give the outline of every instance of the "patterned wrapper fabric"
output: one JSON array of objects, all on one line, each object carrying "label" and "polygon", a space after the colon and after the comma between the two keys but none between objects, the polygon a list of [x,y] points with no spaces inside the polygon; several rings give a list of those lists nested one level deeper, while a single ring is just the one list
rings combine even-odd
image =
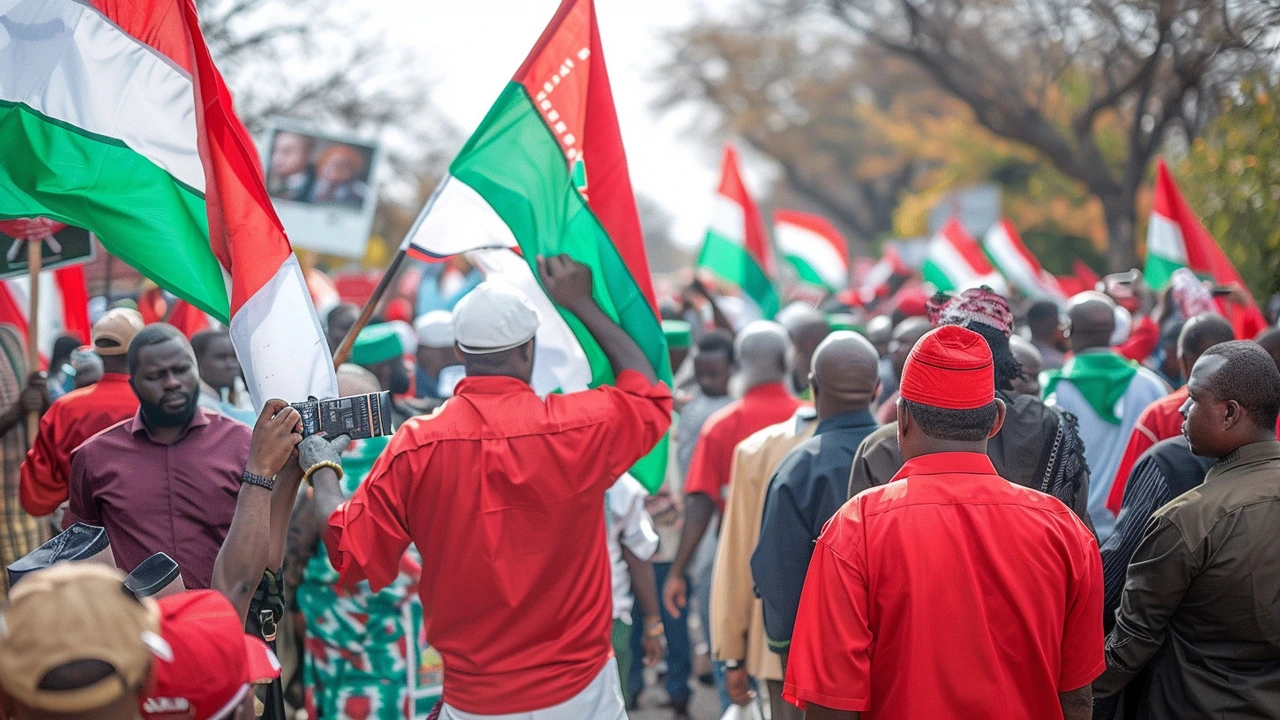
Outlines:
[{"label": "patterned wrapper fabric", "polygon": [[[22,509],[20,501],[20,466],[26,455],[28,444],[26,422],[18,423],[0,438],[0,460],[3,464],[3,471],[0,504],[0,601],[7,597],[8,581],[4,567],[27,554],[45,542],[51,534],[47,525],[30,516]],[[27,371],[22,341],[12,326],[0,324],[0,408],[7,408],[17,403]]]}]

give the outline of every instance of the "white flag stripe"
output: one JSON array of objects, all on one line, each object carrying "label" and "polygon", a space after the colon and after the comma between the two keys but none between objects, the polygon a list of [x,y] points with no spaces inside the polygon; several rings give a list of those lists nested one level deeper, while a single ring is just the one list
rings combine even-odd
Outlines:
[{"label": "white flag stripe", "polygon": [[717,193],[714,198],[709,226],[709,231],[724,239],[745,247],[745,213],[743,207],[729,197]]},{"label": "white flag stripe", "polygon": [[1051,290],[1043,286],[1040,276],[1015,245],[1005,229],[1004,223],[996,223],[984,237],[984,247],[1003,275],[1028,297],[1038,298],[1059,299]]},{"label": "white flag stripe", "polygon": [[1147,244],[1148,253],[1174,263],[1186,266],[1188,261],[1183,234],[1180,227],[1176,222],[1153,211],[1149,218]]},{"label": "white flag stripe", "polygon": [[205,189],[205,173],[198,151],[193,83],[182,71],[121,30],[89,6],[70,0],[21,0],[0,13],[6,22],[0,28],[0,100],[23,104],[48,117],[86,131],[120,141],[172,175],[177,180],[203,193]]},{"label": "white flag stripe", "polygon": [[848,283],[848,268],[844,260],[830,243],[827,238],[805,227],[784,222],[780,222],[775,224],[775,237],[781,254],[797,256],[807,264],[831,287],[841,288]]},{"label": "white flag stripe", "polygon": [[441,257],[459,254],[483,247],[498,247],[515,248],[518,243],[509,227],[478,192],[465,183],[452,176],[447,176],[420,216],[416,224],[406,236],[406,243],[426,253]]}]

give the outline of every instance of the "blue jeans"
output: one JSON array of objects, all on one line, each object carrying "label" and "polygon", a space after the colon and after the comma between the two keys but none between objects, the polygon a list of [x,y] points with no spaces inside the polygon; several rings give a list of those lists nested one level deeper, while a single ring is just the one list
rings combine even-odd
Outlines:
[{"label": "blue jeans", "polygon": [[[692,659],[686,612],[678,618],[671,618],[660,599],[660,611],[664,625],[667,644],[667,671],[665,687],[672,700],[676,702],[687,702],[691,693],[689,685]],[[633,608],[633,618],[631,642],[633,661],[627,678],[628,698],[635,698],[644,688],[643,646],[644,616],[637,603]],[[663,588],[672,563],[654,563],[657,588]]]}]

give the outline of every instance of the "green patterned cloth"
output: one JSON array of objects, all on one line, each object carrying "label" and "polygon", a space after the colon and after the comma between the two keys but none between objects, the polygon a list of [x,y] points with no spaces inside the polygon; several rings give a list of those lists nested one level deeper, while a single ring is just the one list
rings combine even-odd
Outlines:
[{"label": "green patterned cloth", "polygon": [[[361,582],[354,593],[336,586],[339,577],[322,544],[307,567],[297,593],[299,607],[306,618],[307,630],[304,658],[304,675],[307,708],[311,718],[321,720],[356,718],[375,720],[416,720],[426,717],[442,694],[443,666],[441,657],[423,641],[423,610],[417,593],[421,559],[411,545],[401,562],[401,573],[389,586],[374,594],[367,582]],[[357,441],[343,457],[343,490],[349,496],[358,487],[390,440],[386,437]]]}]

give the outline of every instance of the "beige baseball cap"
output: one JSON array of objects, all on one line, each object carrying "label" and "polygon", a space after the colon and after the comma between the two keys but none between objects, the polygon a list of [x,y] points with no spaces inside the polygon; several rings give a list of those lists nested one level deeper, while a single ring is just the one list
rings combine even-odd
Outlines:
[{"label": "beige baseball cap", "polygon": [[127,353],[128,347],[136,333],[143,328],[145,324],[141,315],[138,311],[126,308],[117,308],[106,312],[93,326],[91,332],[93,346],[96,353],[103,356],[115,356]]},{"label": "beige baseball cap", "polygon": [[[86,712],[101,708],[121,698],[126,693],[143,688],[153,655],[163,655],[168,648],[158,634],[160,617],[157,605],[149,599],[137,600],[124,586],[122,572],[96,564],[63,563],[27,576],[10,594],[9,604],[0,610],[0,684],[8,695],[24,705],[49,712],[64,713]],[[73,662],[98,661],[112,670],[98,680],[66,690],[49,681],[51,673]]]}]

